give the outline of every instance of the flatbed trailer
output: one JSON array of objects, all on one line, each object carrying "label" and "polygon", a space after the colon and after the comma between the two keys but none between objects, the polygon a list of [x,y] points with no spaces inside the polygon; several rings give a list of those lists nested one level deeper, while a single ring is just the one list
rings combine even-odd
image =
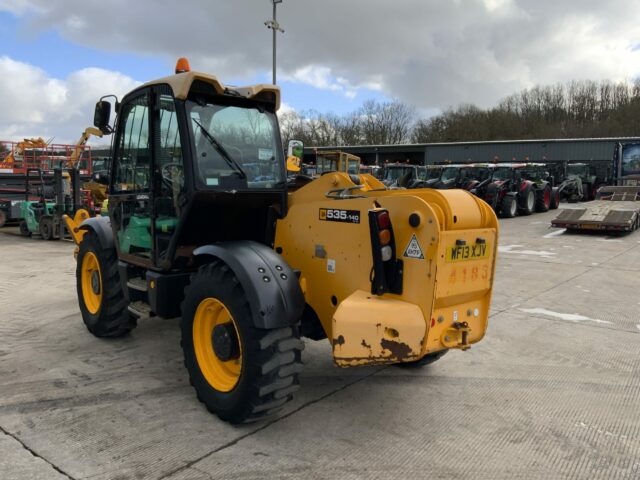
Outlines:
[{"label": "flatbed trailer", "polygon": [[634,231],[640,227],[640,186],[609,186],[598,189],[596,200],[588,202],[563,207],[558,217],[551,221],[551,225],[555,227],[581,231],[589,230],[604,231]]}]

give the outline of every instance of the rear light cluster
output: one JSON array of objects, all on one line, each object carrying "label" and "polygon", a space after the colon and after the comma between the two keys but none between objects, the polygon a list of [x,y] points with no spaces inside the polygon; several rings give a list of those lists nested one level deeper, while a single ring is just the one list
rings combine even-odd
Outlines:
[{"label": "rear light cluster", "polygon": [[393,250],[390,244],[392,237],[390,227],[391,223],[388,211],[382,210],[376,215],[376,219],[378,226],[378,237],[380,245],[382,260],[384,262],[391,260],[393,256]]},{"label": "rear light cluster", "polygon": [[369,221],[371,237],[373,264],[371,278],[371,292],[377,295],[381,295],[387,292],[399,294],[402,292],[402,261],[396,259],[395,243],[391,221],[388,210],[380,208],[369,210]]}]

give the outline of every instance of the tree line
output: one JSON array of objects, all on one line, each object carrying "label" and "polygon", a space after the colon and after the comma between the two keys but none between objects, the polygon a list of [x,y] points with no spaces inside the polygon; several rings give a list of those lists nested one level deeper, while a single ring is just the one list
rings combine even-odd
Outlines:
[{"label": "tree line", "polygon": [[288,112],[280,116],[282,134],[285,146],[289,139],[298,139],[311,146],[376,145],[391,144],[555,138],[578,138],[632,136],[640,135],[640,78],[633,83],[585,80],[526,89],[504,98],[495,107],[484,109],[471,104],[460,105],[429,118],[418,118],[415,108],[396,100],[388,102],[366,101],[363,106],[351,113],[343,115],[313,111],[301,112]]}]

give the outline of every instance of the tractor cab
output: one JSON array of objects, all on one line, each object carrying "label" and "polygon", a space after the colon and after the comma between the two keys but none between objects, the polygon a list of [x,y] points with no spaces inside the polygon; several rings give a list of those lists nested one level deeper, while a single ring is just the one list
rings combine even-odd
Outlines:
[{"label": "tractor cab", "polygon": [[120,102],[116,102],[117,117],[114,130],[109,125],[111,104],[103,98],[96,106],[95,125],[103,131],[114,133],[112,166],[109,178],[109,214],[120,257],[131,264],[165,270],[188,263],[195,245],[232,240],[250,240],[269,245],[272,241],[271,224],[286,211],[286,168],[275,113],[280,100],[279,88],[268,84],[237,89],[223,85],[215,76],[187,71],[146,84],[130,93]]},{"label": "tractor cab", "polygon": [[361,159],[358,157],[342,151],[323,151],[318,153],[316,160],[316,173],[320,175],[330,172],[341,172],[356,175],[360,173],[360,167]]}]

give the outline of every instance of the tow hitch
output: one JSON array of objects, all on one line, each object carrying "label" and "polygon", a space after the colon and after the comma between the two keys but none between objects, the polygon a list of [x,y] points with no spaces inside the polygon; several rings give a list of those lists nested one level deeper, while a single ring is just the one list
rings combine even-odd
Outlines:
[{"label": "tow hitch", "polygon": [[462,350],[466,350],[470,348],[468,341],[468,337],[470,330],[468,322],[454,322],[451,327],[447,329],[442,333],[441,340],[442,344],[449,348],[458,348]]}]

